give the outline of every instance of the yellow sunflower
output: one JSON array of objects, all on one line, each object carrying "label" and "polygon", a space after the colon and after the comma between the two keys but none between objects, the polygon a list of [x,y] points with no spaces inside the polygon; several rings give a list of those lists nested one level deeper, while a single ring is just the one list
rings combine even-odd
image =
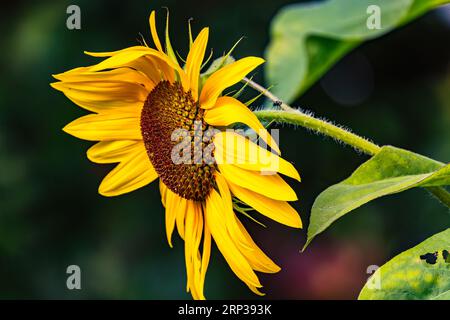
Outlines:
[{"label": "yellow sunflower", "polygon": [[[200,74],[208,41],[209,29],[204,27],[193,42],[190,30],[190,49],[184,67],[179,66],[166,31],[165,51],[156,32],[155,12],[149,18],[151,33],[156,49],[143,45],[105,53],[86,53],[92,56],[107,58],[95,65],[77,68],[54,76],[59,82],[51,83],[52,87],[63,92],[73,102],[92,113],[75,120],[65,127],[64,131],[78,138],[98,142],[87,151],[87,157],[95,163],[119,163],[104,179],[99,186],[99,194],[106,196],[117,196],[143,187],[159,178],[161,198],[164,207],[167,238],[170,246],[174,226],[185,243],[185,259],[187,274],[187,290],[196,299],[204,299],[203,288],[211,250],[211,236],[233,272],[254,292],[260,295],[261,284],[255,272],[275,273],[280,269],[254,242],[235,213],[236,203],[245,204],[262,214],[290,227],[301,228],[300,215],[286,202],[298,200],[296,194],[278,173],[300,180],[299,174],[292,164],[282,159],[277,144],[256,117],[243,103],[232,97],[221,95],[225,89],[237,83],[264,61],[256,57],[247,57],[221,67],[203,81]],[[255,131],[273,152],[261,147],[244,135],[225,129],[236,123],[244,124]],[[174,155],[184,155],[186,145],[200,150],[202,154],[208,148],[213,161],[187,153],[189,161],[174,161]],[[174,138],[174,132],[184,128],[184,135]],[[196,133],[199,129],[209,133],[199,137]],[[173,152],[181,145],[181,152]]]}]

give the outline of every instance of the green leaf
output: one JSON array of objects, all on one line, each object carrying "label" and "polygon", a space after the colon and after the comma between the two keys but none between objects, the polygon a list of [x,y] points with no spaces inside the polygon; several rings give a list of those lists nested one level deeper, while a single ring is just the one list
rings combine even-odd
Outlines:
[{"label": "green leaf", "polygon": [[382,300],[419,299],[446,300],[450,299],[450,262],[448,259],[450,247],[450,228],[433,236],[416,246],[400,254],[379,268],[368,281],[359,295],[359,299],[364,300]]},{"label": "green leaf", "polygon": [[[273,93],[288,103],[292,101],[307,89],[344,55],[364,41],[378,37],[440,5],[449,2],[448,0],[331,0],[310,4],[297,4],[286,6],[274,17],[271,27],[271,40],[266,50],[266,70],[267,83],[274,86]],[[374,11],[367,11],[370,5],[377,5],[380,9],[381,29],[368,29],[367,20]]]},{"label": "green leaf", "polygon": [[350,177],[343,181],[328,188],[319,195],[313,204],[308,231],[308,237],[305,247],[310,243],[312,239],[327,228],[335,221],[347,213],[374,199],[391,194],[401,192],[414,187],[430,187],[450,185],[450,166],[412,152],[390,146],[383,146],[381,151],[354,171]]}]

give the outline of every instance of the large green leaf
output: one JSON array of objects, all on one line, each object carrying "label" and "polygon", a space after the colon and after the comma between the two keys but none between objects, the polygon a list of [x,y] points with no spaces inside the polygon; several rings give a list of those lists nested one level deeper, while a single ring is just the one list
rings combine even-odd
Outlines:
[{"label": "large green leaf", "polygon": [[323,231],[335,221],[347,213],[374,199],[387,195],[400,192],[415,187],[429,187],[450,185],[450,166],[412,152],[390,146],[385,146],[376,155],[356,169],[350,177],[343,181],[328,188],[319,195],[315,201],[312,208],[308,230],[308,237],[305,247],[309,244],[314,237]]},{"label": "large green leaf", "polygon": [[[344,55],[363,41],[378,37],[443,3],[448,3],[448,0],[331,0],[322,2],[290,5],[285,7],[274,17],[271,27],[271,40],[266,51],[266,70],[267,84],[274,85],[273,92],[286,102],[291,102],[310,86]],[[376,5],[380,8],[381,16],[381,29],[368,29],[367,24],[368,15],[367,8],[372,5]]]},{"label": "large green leaf", "polygon": [[369,300],[393,299],[397,300],[404,299],[422,299],[445,300],[450,299],[450,260],[449,256],[450,244],[450,228],[429,238],[415,247],[408,250],[400,254],[379,268],[368,281],[359,295],[359,299]]}]

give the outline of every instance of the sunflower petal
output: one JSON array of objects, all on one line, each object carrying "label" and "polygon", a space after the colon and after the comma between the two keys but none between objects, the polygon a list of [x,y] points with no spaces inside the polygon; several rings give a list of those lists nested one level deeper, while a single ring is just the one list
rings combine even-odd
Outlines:
[{"label": "sunflower petal", "polygon": [[278,172],[300,181],[300,177],[297,171],[293,165],[287,161],[264,148],[261,147],[247,138],[234,132],[220,132],[215,135],[213,139],[215,148],[214,155],[215,158],[218,163],[225,163],[232,164],[247,170],[258,171],[263,173]]},{"label": "sunflower petal", "polygon": [[213,73],[207,80],[204,85],[199,99],[201,107],[207,109],[212,108],[215,104],[217,99],[223,90],[235,84],[243,79],[251,71],[264,62],[263,59],[255,57],[248,57],[239,60],[224,67]]},{"label": "sunflower petal", "polygon": [[133,140],[118,140],[114,141],[102,141],[97,143],[90,148],[87,152],[87,156],[90,161],[97,163],[113,163],[122,161],[125,158],[131,153],[135,153],[140,152],[146,153],[146,150],[143,141]]},{"label": "sunflower petal", "polygon": [[127,140],[142,140],[142,137],[140,129],[140,115],[137,113],[121,113],[119,114],[114,113],[110,114],[91,114],[77,119],[66,126],[63,130],[67,133],[81,139],[94,141]]},{"label": "sunflower petal", "polygon": [[186,72],[190,82],[190,87],[192,95],[196,102],[198,98],[198,88],[200,73],[201,66],[203,61],[208,40],[209,30],[208,28],[204,28],[197,37],[194,42],[189,52],[186,62]]},{"label": "sunflower petal", "polygon": [[206,274],[209,263],[211,251],[211,234],[208,227],[207,228],[206,221],[205,220],[204,227],[203,249],[202,255],[201,266],[200,278],[199,283],[199,292],[200,296],[204,298],[203,291],[205,279]]},{"label": "sunflower petal", "polygon": [[161,200],[163,207],[166,207],[167,189],[168,189],[166,185],[160,179],[159,186],[161,196]]},{"label": "sunflower petal", "polygon": [[201,281],[201,257],[199,251],[199,249],[203,231],[203,221],[201,209],[201,205],[191,201],[188,204],[188,211],[186,215],[185,249],[185,255],[187,274],[187,289],[190,290],[194,299],[205,299],[203,293],[203,287]]},{"label": "sunflower petal", "polygon": [[205,114],[205,121],[209,124],[215,126],[228,126],[234,123],[243,123],[252,129],[276,152],[280,155],[280,150],[276,142],[264,127],[255,115],[254,113],[239,101],[231,97],[225,96],[217,99],[216,105],[211,109],[207,110]]},{"label": "sunflower petal", "polygon": [[236,217],[236,226],[239,230],[242,235],[246,238],[246,240],[250,245],[250,249],[245,249],[244,247],[241,251],[247,259],[253,269],[260,272],[269,273],[275,273],[280,271],[280,267],[275,264],[255,243],[245,228],[240,221]]},{"label": "sunflower petal", "polygon": [[249,189],[272,199],[286,201],[294,201],[298,200],[294,191],[278,174],[266,175],[253,171],[246,170],[230,164],[218,164],[219,170],[227,180],[242,187]]},{"label": "sunflower petal", "polygon": [[166,209],[165,216],[166,234],[169,246],[173,248],[172,241],[172,235],[174,228],[177,214],[177,210],[179,209],[182,198],[177,195],[164,185],[165,193],[166,194],[165,201],[165,205]]},{"label": "sunflower petal", "polygon": [[181,198],[179,203],[179,207],[177,208],[176,219],[176,224],[178,232],[181,238],[184,239],[185,237],[185,220],[188,206],[189,200],[182,198]]},{"label": "sunflower petal", "polygon": [[131,154],[112,170],[103,180],[99,187],[99,194],[106,196],[115,196],[127,193],[136,190],[150,183],[156,179],[158,175],[151,164],[147,154],[142,152],[138,152]]},{"label": "sunflower petal", "polygon": [[222,201],[223,211],[224,213],[223,218],[226,225],[229,233],[231,237],[235,242],[238,247],[247,249],[251,248],[251,244],[248,243],[247,240],[242,234],[236,224],[237,217],[234,213],[232,205],[232,199],[231,194],[226,181],[220,173],[216,172],[215,178]]},{"label": "sunflower petal", "polygon": [[302,222],[299,215],[294,208],[285,201],[274,200],[260,194],[239,186],[227,180],[227,182],[233,195],[260,213],[278,222],[294,228],[302,228]]},{"label": "sunflower petal", "polygon": [[154,86],[154,82],[150,79],[144,74],[136,70],[130,69],[132,68],[123,67],[111,70],[100,72],[93,72],[89,71],[89,67],[84,67],[78,71],[71,70],[54,76],[57,79],[66,82],[112,82],[117,81],[120,83],[127,82],[138,85],[141,87],[144,86],[147,91],[152,90]]},{"label": "sunflower petal", "polygon": [[261,285],[255,273],[246,259],[236,246],[227,229],[223,222],[223,217],[225,213],[223,211],[223,201],[219,194],[213,188],[206,200],[205,212],[207,225],[219,249],[230,267],[237,277],[247,284],[259,288]]},{"label": "sunflower petal", "polygon": [[142,107],[148,92],[144,87],[138,84],[118,80],[114,81],[106,81],[58,82],[50,84],[52,87],[62,92],[72,101],[84,109],[94,112],[110,112],[111,110],[123,112],[134,112],[139,113]]},{"label": "sunflower petal", "polygon": [[142,46],[136,46],[114,52],[96,53],[86,52],[87,54],[99,57],[109,57],[91,68],[90,71],[98,71],[108,69],[112,69],[129,64],[134,61],[142,57],[151,57],[157,62],[161,69],[161,70],[169,68],[175,70],[178,74],[183,87],[187,91],[189,88],[189,81],[185,72],[178,64],[165,54],[154,49]]},{"label": "sunflower petal", "polygon": [[163,51],[159,37],[157,31],[156,26],[155,11],[152,11],[149,18],[149,21],[151,33],[154,43],[157,49],[161,52],[163,52]]}]

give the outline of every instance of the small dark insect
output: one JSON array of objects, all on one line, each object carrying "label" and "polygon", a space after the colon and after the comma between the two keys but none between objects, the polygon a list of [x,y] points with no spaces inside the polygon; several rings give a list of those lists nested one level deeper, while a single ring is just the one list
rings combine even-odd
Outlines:
[{"label": "small dark insect", "polygon": [[276,105],[276,107],[280,107],[281,106],[283,102],[280,100],[276,100],[278,101],[274,101],[273,104],[274,108]]},{"label": "small dark insect", "polygon": [[449,251],[445,250],[443,250],[442,253],[443,258],[446,263],[450,263],[450,256]]},{"label": "small dark insect", "polygon": [[433,252],[435,253],[427,253],[423,255],[420,256],[421,261],[422,260],[424,260],[429,264],[435,264],[437,260],[438,254],[438,252]]}]

